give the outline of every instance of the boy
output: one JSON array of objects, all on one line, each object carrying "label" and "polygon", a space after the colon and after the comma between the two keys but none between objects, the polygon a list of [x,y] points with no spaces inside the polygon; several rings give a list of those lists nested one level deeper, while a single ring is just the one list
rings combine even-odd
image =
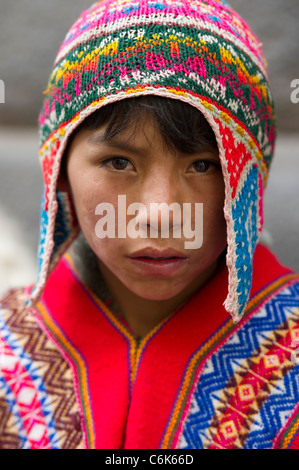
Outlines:
[{"label": "boy", "polygon": [[297,359],[293,352],[299,338],[299,275],[280,265],[274,255],[259,242],[263,224],[263,194],[274,149],[276,124],[261,45],[242,19],[222,0],[164,1],[160,3],[104,0],[84,12],[68,33],[55,61],[40,116],[41,158],[45,184],[42,204],[38,278],[35,286],[8,292],[1,302],[1,446],[19,448],[299,448],[298,419]]}]

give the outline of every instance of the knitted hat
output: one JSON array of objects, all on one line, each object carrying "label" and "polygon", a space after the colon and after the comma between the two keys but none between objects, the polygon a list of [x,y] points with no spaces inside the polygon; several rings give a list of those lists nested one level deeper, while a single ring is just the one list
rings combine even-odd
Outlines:
[{"label": "knitted hat", "polygon": [[70,196],[56,189],[61,159],[70,134],[92,112],[110,103],[135,96],[150,94],[184,101],[201,111],[214,131],[218,145],[225,187],[224,213],[227,225],[227,253],[226,260],[229,276],[228,295],[223,305],[236,322],[240,319],[248,301],[252,279],[252,259],[263,225],[263,192],[266,185],[270,163],[273,155],[276,127],[271,94],[269,88],[265,61],[259,41],[239,15],[223,0],[103,0],[93,5],[81,15],[68,32],[55,60],[39,119],[41,144],[40,155],[44,179],[44,192],[42,200],[38,279],[31,295],[31,305],[40,297],[49,274],[80,231]]}]

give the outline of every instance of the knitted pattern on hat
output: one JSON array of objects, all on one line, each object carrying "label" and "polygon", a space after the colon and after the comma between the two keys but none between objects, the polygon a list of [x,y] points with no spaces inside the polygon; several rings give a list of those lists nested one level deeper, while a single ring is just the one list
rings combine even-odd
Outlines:
[{"label": "knitted pattern on hat", "polygon": [[252,259],[263,225],[263,194],[274,149],[276,126],[272,99],[269,87],[265,62],[260,43],[248,26],[226,2],[218,0],[162,0],[158,2],[147,0],[105,0],[95,4],[81,15],[68,32],[55,60],[39,118],[41,143],[40,156],[44,178],[44,194],[42,203],[38,279],[31,297],[31,303],[35,302],[42,292],[49,275],[67,248],[80,231],[70,196],[56,189],[61,159],[69,136],[88,115],[107,104],[134,96],[152,94],[184,101],[201,111],[213,129],[217,140],[225,187],[224,213],[227,225],[227,264],[229,276],[228,294],[224,306],[236,322],[241,318],[248,300],[252,279]]}]

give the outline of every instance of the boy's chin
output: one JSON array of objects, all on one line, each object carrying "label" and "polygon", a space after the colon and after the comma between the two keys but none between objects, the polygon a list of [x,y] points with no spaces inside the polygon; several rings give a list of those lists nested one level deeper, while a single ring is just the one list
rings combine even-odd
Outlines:
[{"label": "boy's chin", "polygon": [[178,286],[174,288],[173,286],[166,288],[168,287],[161,288],[161,286],[152,286],[149,290],[148,286],[147,288],[139,287],[141,288],[135,287],[133,289],[131,285],[126,287],[135,295],[145,300],[154,301],[164,301],[172,299],[182,293],[187,286]]}]

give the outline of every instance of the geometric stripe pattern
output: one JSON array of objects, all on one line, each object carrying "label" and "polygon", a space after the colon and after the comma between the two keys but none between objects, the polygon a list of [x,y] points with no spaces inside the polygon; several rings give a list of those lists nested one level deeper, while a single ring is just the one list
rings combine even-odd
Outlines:
[{"label": "geometric stripe pattern", "polygon": [[2,300],[0,312],[1,349],[0,362],[0,448],[10,448],[69,449],[82,447],[82,434],[80,424],[80,416],[78,412],[70,366],[38,324],[35,319],[24,307],[26,296],[24,291],[17,289],[8,293]]},{"label": "geometric stripe pattern", "polygon": [[[293,411],[289,416],[286,421],[285,425],[282,429],[273,443],[273,448],[277,449],[294,449],[299,448],[299,404],[298,402]],[[298,380],[297,376],[297,382],[296,386],[299,387]]]},{"label": "geometric stripe pattern", "polygon": [[[275,383],[275,389],[273,388],[270,395],[260,408],[259,412],[255,418],[259,423],[259,427],[251,429],[244,445],[244,449],[261,449],[265,448],[268,449],[273,447],[273,440],[276,434],[285,424],[288,417],[294,408],[298,403],[299,399],[298,395],[299,385],[299,376],[298,365],[295,367],[289,364],[285,368],[289,367],[289,370],[283,378]],[[298,410],[297,412],[297,418],[296,429],[299,430],[298,415]]]},{"label": "geometric stripe pattern", "polygon": [[73,371],[75,389],[80,407],[82,431],[85,437],[84,439],[85,447],[90,448],[95,448],[94,441],[94,434],[92,416],[92,407],[89,399],[88,378],[88,374],[85,360],[77,349],[73,346],[72,342],[65,336],[63,331],[52,317],[44,302],[41,301],[37,303],[35,310],[40,322],[49,336],[67,359]]},{"label": "geometric stripe pattern", "polygon": [[290,345],[299,332],[299,283],[295,282],[282,290],[271,299],[248,320],[239,331],[235,331],[225,342],[206,362],[193,395],[191,408],[185,421],[178,448],[271,448],[273,439],[285,423],[286,419],[299,401],[299,365],[292,363],[290,358],[292,350]]}]

